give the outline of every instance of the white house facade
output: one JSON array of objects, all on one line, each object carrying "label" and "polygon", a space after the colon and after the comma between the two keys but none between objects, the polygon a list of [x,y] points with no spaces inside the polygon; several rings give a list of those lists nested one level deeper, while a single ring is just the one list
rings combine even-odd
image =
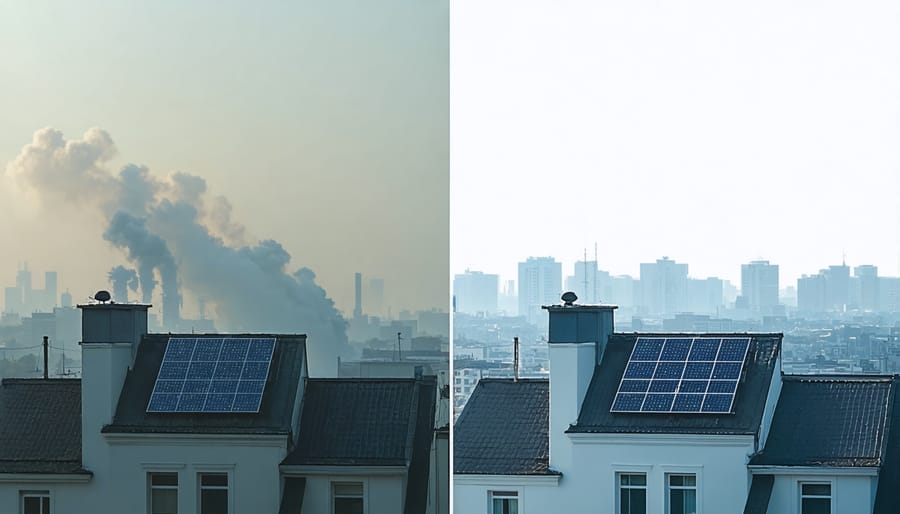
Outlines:
[{"label": "white house facade", "polygon": [[626,334],[613,332],[613,306],[575,305],[573,301],[545,308],[549,311],[550,380],[481,380],[454,427],[454,511],[467,514],[533,514],[549,512],[638,514],[651,513],[680,514],[823,514],[896,512],[900,463],[900,424],[893,426],[898,381],[889,376],[791,376],[780,373],[781,334]]},{"label": "white house facade", "polygon": [[98,303],[83,305],[82,380],[6,379],[0,390],[0,514],[52,514],[112,512],[159,514],[313,513],[358,514],[439,512],[430,498],[436,388],[434,377],[406,379],[309,379],[307,371],[306,336],[277,334],[147,334],[147,305]]}]

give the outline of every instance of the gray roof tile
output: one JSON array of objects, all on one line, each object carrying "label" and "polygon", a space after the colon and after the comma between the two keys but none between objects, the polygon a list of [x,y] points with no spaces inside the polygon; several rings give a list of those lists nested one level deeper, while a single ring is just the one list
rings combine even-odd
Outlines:
[{"label": "gray roof tile", "polygon": [[81,381],[77,379],[4,379],[0,388],[0,458],[0,473],[85,473],[81,466]]},{"label": "gray roof tile", "polygon": [[893,400],[893,378],[881,376],[793,376],[785,375],[781,392],[764,450],[749,460],[752,465],[862,467],[881,466],[885,445],[891,404]]},{"label": "gray roof tile", "polygon": [[545,379],[481,379],[454,427],[454,472],[458,474],[504,474],[508,475],[553,473],[549,468],[549,382]]}]

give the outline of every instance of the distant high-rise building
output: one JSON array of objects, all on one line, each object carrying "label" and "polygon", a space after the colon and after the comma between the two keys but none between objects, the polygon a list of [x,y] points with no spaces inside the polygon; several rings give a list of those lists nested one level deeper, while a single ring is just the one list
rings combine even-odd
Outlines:
[{"label": "distant high-rise building", "polygon": [[454,275],[453,288],[456,308],[456,312],[471,314],[493,314],[497,312],[498,308],[499,276],[495,274],[488,274],[478,271],[467,270],[462,274]]},{"label": "distant high-rise building", "polygon": [[821,272],[826,276],[826,306],[829,310],[840,311],[844,311],[846,306],[850,303],[850,268],[845,264],[830,266]]},{"label": "distant high-rise building", "polygon": [[826,276],[821,273],[814,275],[804,275],[797,280],[797,307],[799,311],[806,313],[819,313],[827,311]]},{"label": "distant high-rise building", "polygon": [[562,287],[562,269],[561,264],[551,257],[529,257],[526,261],[518,263],[518,292],[519,316],[525,316],[529,323],[543,325],[547,323],[546,315],[541,309],[541,305],[550,305],[558,303]]},{"label": "distant high-rise building", "polygon": [[863,310],[875,312],[879,310],[879,283],[878,270],[877,266],[871,265],[861,265],[854,268],[854,275],[858,282],[859,292],[859,307]]},{"label": "distant high-rise building", "polygon": [[599,270],[597,261],[576,261],[574,267],[574,274],[566,278],[566,290],[575,292],[579,299],[579,303],[588,304],[598,304],[609,300],[604,298],[605,292],[609,292],[610,280],[610,274],[605,271]]},{"label": "distant high-rise building", "polygon": [[723,281],[715,277],[711,277],[704,279],[695,279],[689,278],[687,281],[687,311],[696,314],[703,314],[718,315],[724,306]]},{"label": "distant high-rise building", "polygon": [[765,260],[760,260],[741,265],[741,294],[748,308],[755,313],[770,314],[779,303],[779,265],[771,264]]},{"label": "distant high-rise building", "polygon": [[71,308],[73,305],[73,299],[71,293],[67,290],[61,294],[61,299],[60,303],[61,307],[66,308]]},{"label": "distant high-rise building", "polygon": [[363,302],[365,306],[365,313],[372,316],[382,316],[384,308],[384,279],[380,278],[371,278],[366,283],[363,292]]},{"label": "distant high-rise building", "polygon": [[15,287],[6,287],[4,290],[4,307],[3,312],[13,314],[21,314],[23,310],[23,301],[21,288]]},{"label": "distant high-rise building", "polygon": [[676,262],[665,256],[654,263],[641,263],[640,270],[641,309],[650,316],[672,314],[687,311],[687,295],[688,265]]},{"label": "distant high-rise building", "polygon": [[900,312],[900,278],[896,277],[879,277],[879,309],[881,312],[896,313]]},{"label": "distant high-rise building", "polygon": [[354,275],[354,298],[355,302],[354,304],[353,319],[360,319],[362,316],[362,277],[361,273],[357,272]]}]

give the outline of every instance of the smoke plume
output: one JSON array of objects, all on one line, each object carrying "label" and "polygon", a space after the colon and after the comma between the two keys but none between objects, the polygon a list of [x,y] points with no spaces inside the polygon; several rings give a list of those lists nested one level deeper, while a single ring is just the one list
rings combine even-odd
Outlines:
[{"label": "smoke plume", "polygon": [[[308,333],[311,374],[321,375],[333,373],[336,355],[350,356],[345,322],[324,289],[315,283],[315,274],[307,268],[290,269],[291,255],[276,241],[270,239],[248,244],[245,226],[233,220],[232,204],[223,196],[211,196],[202,177],[179,171],[158,179],[147,167],[131,164],[114,173],[108,168],[109,159],[116,154],[115,143],[107,132],[98,128],[89,129],[79,140],[66,140],[58,129],[46,128],[35,132],[33,139],[7,167],[6,171],[20,186],[35,191],[45,202],[63,200],[76,207],[95,207],[105,215],[108,222],[103,238],[121,250],[136,269],[144,302],[150,302],[159,277],[162,291],[164,324],[177,323],[181,299],[179,285],[214,305],[217,326],[229,332]],[[133,289],[134,271],[120,266],[109,273],[117,299],[125,287],[115,285],[126,283]]]},{"label": "smoke plume", "polygon": [[128,290],[135,292],[139,288],[138,275],[134,269],[127,268],[121,265],[115,267],[107,274],[113,289],[113,299],[119,303],[128,303]]}]

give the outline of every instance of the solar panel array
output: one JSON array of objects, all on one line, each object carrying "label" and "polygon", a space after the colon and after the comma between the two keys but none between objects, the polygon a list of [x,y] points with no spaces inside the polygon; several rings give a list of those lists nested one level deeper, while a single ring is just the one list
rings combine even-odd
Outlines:
[{"label": "solar panel array", "polygon": [[256,413],[259,409],[275,345],[275,338],[190,338],[174,337],[169,339],[146,412],[169,413],[226,413],[233,412]]},{"label": "solar panel array", "polygon": [[672,338],[654,337],[638,337],[626,367],[610,412],[655,413],[730,413],[751,338],[679,337]]}]

